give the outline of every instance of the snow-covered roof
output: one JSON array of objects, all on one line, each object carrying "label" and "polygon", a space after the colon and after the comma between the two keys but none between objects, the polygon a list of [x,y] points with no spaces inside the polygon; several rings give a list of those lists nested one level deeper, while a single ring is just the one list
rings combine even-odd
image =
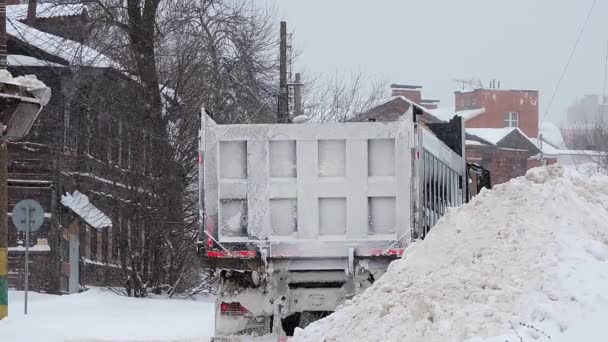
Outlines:
[{"label": "snow-covered roof", "polygon": [[436,117],[432,115],[430,111],[421,105],[410,100],[403,96],[392,96],[374,107],[365,112],[356,114],[348,120],[351,121],[367,121],[370,119],[375,119],[379,121],[392,121],[403,120],[412,116],[412,106],[419,107],[422,111],[420,118],[422,122],[434,122],[439,121]]},{"label": "snow-covered roof", "polygon": [[483,143],[478,141],[472,140],[466,140],[465,144],[468,146],[484,146],[487,145]]},{"label": "snow-covered roof", "polygon": [[21,55],[7,55],[7,62],[9,66],[21,67],[25,66],[30,67],[45,66],[62,67],[63,65],[42,60],[34,57]]},{"label": "snow-covered roof", "polygon": [[466,133],[477,137],[493,145],[496,145],[514,131],[517,130],[525,138],[532,144],[536,146],[536,143],[528,137],[518,128],[467,128]]},{"label": "snow-covered roof", "polygon": [[40,31],[25,24],[15,19],[7,18],[7,34],[47,53],[60,58],[66,61],[71,65],[79,65],[99,67],[114,67],[119,69],[118,65],[109,58],[96,50],[80,43],[54,35]]},{"label": "snow-covered roof", "polygon": [[[29,248],[29,252],[47,252],[51,251],[51,247],[47,244],[45,245],[35,245]],[[21,252],[25,251],[25,247],[23,246],[16,246],[12,247],[8,247],[8,251],[11,252]]]},{"label": "snow-covered roof", "polygon": [[536,138],[530,138],[530,139],[538,148],[542,150],[543,154],[551,156],[556,156],[560,154],[561,154],[562,150],[556,148],[549,144],[545,143],[542,144],[542,149],[539,147],[541,147],[538,139]]},{"label": "snow-covered roof", "polygon": [[[82,4],[65,4],[43,3],[37,3],[36,16],[38,18],[45,18],[64,17],[81,15],[82,13],[86,11],[86,7]],[[28,4],[21,4],[19,5],[7,5],[6,8],[7,18],[24,19],[27,17],[28,9]]]},{"label": "snow-covered roof", "polygon": [[111,219],[104,213],[90,202],[89,197],[76,190],[73,194],[69,194],[62,195],[61,203],[70,209],[92,227],[99,229],[112,226]]},{"label": "snow-covered roof", "polygon": [[562,155],[567,155],[588,156],[604,156],[608,154],[607,152],[598,151],[586,150],[559,150],[559,154]]},{"label": "snow-covered roof", "polygon": [[486,141],[494,145],[496,145],[516,128],[467,128],[466,132],[477,137]]},{"label": "snow-covered roof", "polygon": [[438,119],[444,121],[449,121],[456,115],[462,117],[465,121],[473,118],[485,113],[486,109],[484,108],[479,108],[471,109],[456,111],[454,107],[438,107],[440,108],[428,110],[432,115]]},{"label": "snow-covered roof", "polygon": [[545,121],[540,124],[539,132],[542,136],[543,141],[548,143],[557,148],[564,148],[565,146],[564,140],[561,131],[559,127],[553,123]]}]

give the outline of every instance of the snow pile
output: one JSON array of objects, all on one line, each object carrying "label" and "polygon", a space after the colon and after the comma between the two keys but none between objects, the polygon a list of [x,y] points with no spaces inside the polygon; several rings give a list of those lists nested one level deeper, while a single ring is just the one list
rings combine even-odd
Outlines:
[{"label": "snow pile", "polygon": [[586,162],[577,163],[570,165],[564,166],[564,174],[568,176],[589,176],[608,175],[608,170],[599,163],[586,160]]},{"label": "snow pile", "polygon": [[31,342],[35,341],[56,342],[123,342],[172,341],[207,342],[213,334],[214,305],[211,299],[187,300],[151,298],[133,298],[125,297],[103,289],[93,289],[79,294],[59,296],[32,292],[28,293],[28,316],[23,315],[24,292],[9,291],[9,317],[0,321],[0,342]]},{"label": "snow pile", "polygon": [[406,252],[403,259],[393,262],[386,274],[364,293],[341,306],[335,313],[295,333],[294,341],[518,341],[523,340],[554,341],[608,341],[600,314],[608,313],[608,221],[608,178],[564,178],[561,166],[551,166],[545,169],[533,169],[525,176],[495,187],[493,191],[484,191],[469,204],[449,212],[433,229],[425,241],[415,243]]}]

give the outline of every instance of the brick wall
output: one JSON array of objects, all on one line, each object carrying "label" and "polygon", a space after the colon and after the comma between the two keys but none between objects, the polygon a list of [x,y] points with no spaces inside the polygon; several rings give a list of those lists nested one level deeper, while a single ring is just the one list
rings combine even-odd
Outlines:
[{"label": "brick wall", "polygon": [[492,184],[499,184],[504,183],[515,177],[524,176],[528,168],[528,162],[529,152],[525,151],[508,150],[491,147],[481,146],[467,146],[466,153],[466,157],[467,161],[477,163],[490,170],[491,176]]},{"label": "brick wall", "polygon": [[529,137],[537,137],[539,128],[539,114],[538,91],[528,90],[479,89],[469,92],[455,92],[456,111],[478,108],[486,108],[485,113],[476,117],[467,120],[466,127],[475,128],[500,128],[505,127],[504,118],[506,112],[515,112],[519,113],[519,123],[518,127]]}]

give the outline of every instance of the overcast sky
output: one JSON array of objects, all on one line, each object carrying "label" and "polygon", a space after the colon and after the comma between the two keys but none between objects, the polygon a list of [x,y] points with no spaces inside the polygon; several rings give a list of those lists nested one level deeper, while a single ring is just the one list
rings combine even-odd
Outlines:
[{"label": "overcast sky", "polygon": [[[536,89],[540,91],[541,117],[544,112],[593,0],[423,0],[257,0],[261,4],[273,4],[280,19],[288,20],[288,30],[294,33],[294,45],[302,51],[298,64],[309,72],[326,73],[361,71],[372,77],[379,77],[391,83],[417,84],[423,86],[423,97],[440,99],[443,106],[453,106],[454,98],[453,91],[460,87],[452,79],[480,78],[486,86],[491,79],[501,80],[501,88],[518,89]],[[577,50],[564,78],[550,114],[553,121],[561,117],[571,103],[583,95],[590,93],[601,94],[603,90],[605,63],[608,40],[608,1],[598,0]]]}]

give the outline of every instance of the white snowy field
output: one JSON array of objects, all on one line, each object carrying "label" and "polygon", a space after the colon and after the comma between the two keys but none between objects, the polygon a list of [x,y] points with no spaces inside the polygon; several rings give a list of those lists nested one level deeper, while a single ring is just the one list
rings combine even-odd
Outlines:
[{"label": "white snowy field", "polygon": [[441,219],[424,241],[418,242],[406,250],[403,259],[393,262],[386,274],[360,295],[342,305],[335,313],[296,332],[294,342],[373,341],[416,342],[420,341],[521,342],[526,341],[553,342],[580,341],[593,342],[608,341],[608,328],[605,321],[608,316],[608,177],[564,176],[560,165],[530,170],[528,175],[497,186],[491,191],[484,191],[469,204],[451,211]]},{"label": "white snowy field", "polygon": [[34,293],[30,292],[28,298],[29,308],[27,317],[23,313],[24,292],[18,291],[9,291],[9,318],[0,321],[0,342],[117,342],[136,341],[140,342],[169,341],[207,342],[214,332],[214,305],[211,299],[186,300],[172,299],[133,298],[118,295],[105,289],[92,289],[83,293],[62,296]]}]

